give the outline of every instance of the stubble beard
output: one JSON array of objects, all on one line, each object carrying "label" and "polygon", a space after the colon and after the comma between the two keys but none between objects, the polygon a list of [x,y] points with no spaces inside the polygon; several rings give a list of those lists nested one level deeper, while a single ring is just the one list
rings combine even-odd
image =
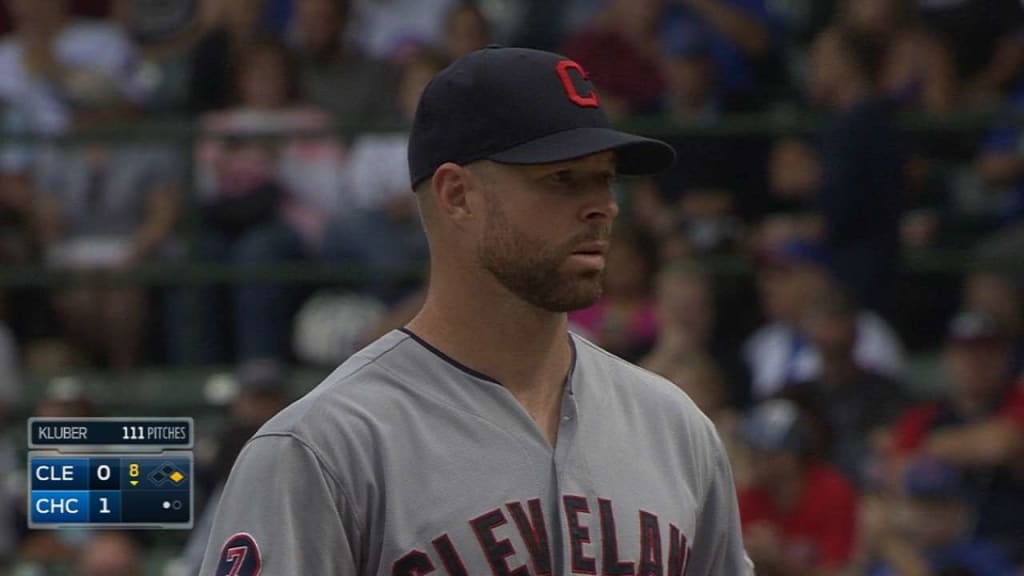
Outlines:
[{"label": "stubble beard", "polygon": [[586,241],[607,240],[608,234],[603,228],[594,229],[561,245],[553,246],[534,239],[512,225],[499,207],[492,203],[488,208],[486,233],[478,249],[478,263],[512,293],[535,307],[552,312],[569,312],[586,308],[594,304],[603,293],[604,269],[575,272],[564,270],[563,265],[578,245]]}]

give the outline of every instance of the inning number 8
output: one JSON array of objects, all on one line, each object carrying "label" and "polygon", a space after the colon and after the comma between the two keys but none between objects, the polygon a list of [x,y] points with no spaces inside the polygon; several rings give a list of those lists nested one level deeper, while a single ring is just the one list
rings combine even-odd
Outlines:
[{"label": "inning number 8", "polygon": [[137,464],[130,464],[129,469],[129,476],[133,478],[138,477],[139,475],[139,465]]}]

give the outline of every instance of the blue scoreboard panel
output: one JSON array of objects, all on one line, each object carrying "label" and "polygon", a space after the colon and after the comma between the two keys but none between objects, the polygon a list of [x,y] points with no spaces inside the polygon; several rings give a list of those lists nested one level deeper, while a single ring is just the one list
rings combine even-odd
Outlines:
[{"label": "blue scoreboard panel", "polygon": [[194,424],[191,418],[32,418],[29,422],[29,527],[35,529],[80,526],[130,528],[191,529],[193,524],[193,468]]}]

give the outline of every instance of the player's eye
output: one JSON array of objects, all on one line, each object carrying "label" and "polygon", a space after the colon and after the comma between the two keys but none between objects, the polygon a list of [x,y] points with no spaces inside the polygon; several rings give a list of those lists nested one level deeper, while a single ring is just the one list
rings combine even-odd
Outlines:
[{"label": "player's eye", "polygon": [[562,192],[581,192],[595,187],[610,188],[614,183],[616,179],[616,175],[611,172],[592,173],[582,172],[578,172],[567,169],[557,171],[544,177],[544,179],[552,188]]},{"label": "player's eye", "polygon": [[572,185],[576,179],[570,170],[561,170],[548,176],[548,178],[552,183],[564,186]]}]

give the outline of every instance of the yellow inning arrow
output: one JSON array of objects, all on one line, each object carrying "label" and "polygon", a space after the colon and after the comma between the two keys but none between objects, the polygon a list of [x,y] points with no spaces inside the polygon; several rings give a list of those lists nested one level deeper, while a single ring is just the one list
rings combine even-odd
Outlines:
[{"label": "yellow inning arrow", "polygon": [[137,485],[139,481],[135,480],[131,480],[130,483],[133,486],[137,486]]}]

